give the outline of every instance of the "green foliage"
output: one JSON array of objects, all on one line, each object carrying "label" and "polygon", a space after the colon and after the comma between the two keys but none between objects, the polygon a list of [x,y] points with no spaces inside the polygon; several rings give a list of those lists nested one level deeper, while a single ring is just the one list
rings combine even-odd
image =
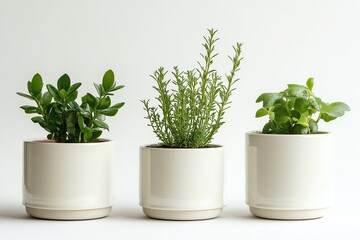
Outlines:
[{"label": "green foliage", "polygon": [[307,81],[305,86],[293,84],[289,84],[287,89],[279,93],[262,93],[255,102],[262,102],[264,106],[256,112],[256,118],[265,116],[269,116],[269,121],[264,125],[262,132],[264,133],[277,134],[313,134],[318,132],[318,124],[321,119],[328,122],[344,115],[346,111],[350,111],[350,107],[346,104],[342,102],[326,103],[324,102],[312,92],[314,82],[314,78],[309,78]]},{"label": "green foliage", "polygon": [[112,70],[108,70],[104,75],[103,79],[101,84],[93,83],[99,96],[95,97],[89,92],[81,98],[82,101],[80,105],[75,101],[78,96],[78,90],[82,83],[77,83],[71,84],[70,77],[66,74],[62,75],[57,82],[57,87],[50,84],[46,85],[47,92],[42,93],[43,85],[43,81],[40,74],[35,74],[31,81],[27,84],[28,90],[28,94],[18,92],[17,94],[34,101],[37,106],[32,106],[26,105],[21,107],[26,113],[39,115],[30,119],[35,123],[37,123],[48,132],[47,139],[59,142],[83,143],[90,142],[97,142],[104,129],[109,130],[109,126],[105,122],[105,116],[115,116],[120,108],[124,105],[124,102],[112,105],[110,96],[116,91],[124,87],[123,85],[117,86],[114,78],[114,74]]},{"label": "green foliage", "polygon": [[[144,108],[147,114],[146,118],[149,120],[149,124],[160,141],[160,145],[164,147],[191,148],[195,148],[206,147],[211,141],[214,135],[224,123],[223,117],[226,109],[230,108],[230,96],[235,89],[234,85],[239,79],[235,79],[235,74],[240,68],[240,57],[242,44],[238,43],[233,47],[234,51],[234,57],[229,57],[232,62],[232,68],[229,75],[225,75],[227,81],[224,83],[216,70],[211,67],[214,59],[218,54],[214,53],[215,47],[215,43],[219,40],[215,36],[218,31],[211,29],[208,30],[209,36],[204,38],[205,42],[203,45],[206,51],[205,55],[201,54],[205,64],[198,63],[199,67],[193,70],[181,71],[175,66],[172,72],[173,80],[168,80],[166,77],[167,71],[162,67],[155,71],[151,77],[155,80],[157,84],[154,88],[159,95],[156,99],[158,102],[158,107],[149,106],[149,100],[143,100]],[[176,86],[174,89],[170,89],[170,85]]]}]

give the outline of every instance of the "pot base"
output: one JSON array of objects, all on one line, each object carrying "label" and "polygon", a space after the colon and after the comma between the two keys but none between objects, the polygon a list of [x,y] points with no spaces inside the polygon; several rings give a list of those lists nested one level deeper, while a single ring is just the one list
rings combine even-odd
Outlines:
[{"label": "pot base", "polygon": [[251,213],[255,216],[257,217],[269,219],[282,220],[303,220],[320,218],[324,216],[327,212],[327,208],[316,209],[302,210],[277,210],[265,209],[253,207],[249,207]]},{"label": "pot base", "polygon": [[86,210],[53,210],[34,208],[26,206],[26,211],[31,217],[43,219],[56,220],[86,220],[102,218],[106,217],[110,214],[112,207],[103,208]]},{"label": "pot base", "polygon": [[143,207],[143,211],[148,217],[156,219],[167,220],[179,220],[183,221],[188,220],[203,220],[215,218],[219,216],[222,212],[222,208],[221,208],[206,210],[183,211],[171,210],[160,210],[156,209],[146,208]]}]

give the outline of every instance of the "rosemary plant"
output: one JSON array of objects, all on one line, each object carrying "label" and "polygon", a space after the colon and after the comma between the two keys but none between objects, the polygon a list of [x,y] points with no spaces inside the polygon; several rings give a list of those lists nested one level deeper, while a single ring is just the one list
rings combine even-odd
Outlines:
[{"label": "rosemary plant", "polygon": [[[180,148],[200,148],[208,146],[219,129],[224,123],[224,116],[225,112],[230,106],[230,97],[235,89],[234,85],[239,79],[234,76],[240,69],[242,43],[238,43],[233,47],[234,53],[233,57],[229,57],[232,63],[232,67],[230,73],[225,75],[226,81],[222,81],[221,77],[216,70],[212,68],[214,58],[218,55],[215,51],[215,43],[219,40],[216,36],[217,30],[208,29],[208,36],[204,38],[205,42],[203,46],[205,49],[205,54],[200,54],[205,63],[198,62],[198,68],[190,70],[181,71],[176,65],[171,73],[174,80],[167,79],[167,71],[162,67],[158,68],[151,77],[156,81],[156,86],[153,87],[159,95],[155,98],[158,102],[158,107],[150,106],[149,100],[142,100],[147,115],[145,118],[149,120],[149,125],[160,141],[159,145],[163,147]],[[171,85],[176,87],[170,89]]]}]

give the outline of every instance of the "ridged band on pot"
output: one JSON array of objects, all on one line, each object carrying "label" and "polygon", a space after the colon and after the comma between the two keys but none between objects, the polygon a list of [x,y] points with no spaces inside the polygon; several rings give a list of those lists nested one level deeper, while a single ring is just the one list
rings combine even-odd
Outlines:
[{"label": "ridged band on pot", "polygon": [[186,220],[205,219],[217,217],[221,214],[224,203],[223,199],[224,183],[224,146],[213,145],[213,147],[196,149],[164,148],[148,146],[140,146],[140,204],[143,208],[145,214],[153,218],[177,220]]},{"label": "ridged band on pot", "polygon": [[115,142],[106,139],[96,143],[57,143],[45,140],[43,141],[24,141],[24,162],[23,203],[26,207],[29,214],[34,217],[53,219],[69,220],[98,218],[107,216],[110,212],[114,200],[113,187],[113,166],[115,159]]},{"label": "ridged band on pot", "polygon": [[246,202],[249,206],[252,213],[257,216],[266,218],[281,219],[306,219],[322,217],[326,213],[326,209],[330,206],[332,197],[332,176],[331,172],[332,158],[332,134],[324,133],[305,135],[290,135],[262,134],[258,132],[248,132],[246,135]]}]

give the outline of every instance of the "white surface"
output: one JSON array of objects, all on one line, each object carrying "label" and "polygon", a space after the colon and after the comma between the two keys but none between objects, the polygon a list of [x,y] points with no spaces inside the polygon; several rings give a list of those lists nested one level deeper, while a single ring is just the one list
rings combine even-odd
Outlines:
[{"label": "white surface", "polygon": [[[201,238],[244,239],[342,239],[359,239],[360,193],[360,146],[359,142],[360,126],[359,62],[360,50],[360,2],[355,0],[332,1],[250,0],[202,0],[164,1],[114,0],[90,1],[0,0],[0,81],[1,85],[0,192],[0,239],[7,239],[54,239],[74,238],[85,239],[114,238],[135,239],[147,238],[170,239],[197,239]],[[182,69],[196,67],[203,36],[209,27],[218,28],[220,40],[217,49],[221,53],[215,63],[221,74],[231,67],[226,55],[231,53],[231,45],[238,41],[243,42],[243,60],[238,88],[232,98],[233,104],[226,114],[226,123],[213,141],[227,146],[227,205],[221,218],[202,222],[168,222],[145,219],[138,203],[138,147],[143,144],[157,142],[156,138],[147,124],[140,100],[154,97],[153,80],[148,75],[161,65],[167,68],[177,65]],[[103,135],[115,139],[117,146],[117,200],[110,217],[102,220],[81,222],[66,222],[38,221],[27,218],[21,203],[22,165],[22,141],[31,138],[45,137],[45,132],[30,121],[30,117],[17,107],[30,103],[16,95],[15,91],[25,91],[27,82],[37,72],[41,73],[46,82],[54,82],[66,71],[74,81],[84,82],[81,92],[94,91],[92,82],[99,82],[103,74],[109,67],[114,70],[117,82],[127,85],[115,99],[127,103],[118,116],[108,120],[112,132]],[[335,203],[328,216],[320,220],[300,222],[287,222],[269,221],[252,218],[245,204],[244,147],[245,131],[260,129],[266,119],[254,119],[255,112],[260,106],[254,103],[258,95],[264,92],[283,90],[288,82],[303,84],[309,76],[316,78],[314,90],[323,100],[347,102],[353,110],[331,124],[320,123],[320,130],[335,132]]]}]

